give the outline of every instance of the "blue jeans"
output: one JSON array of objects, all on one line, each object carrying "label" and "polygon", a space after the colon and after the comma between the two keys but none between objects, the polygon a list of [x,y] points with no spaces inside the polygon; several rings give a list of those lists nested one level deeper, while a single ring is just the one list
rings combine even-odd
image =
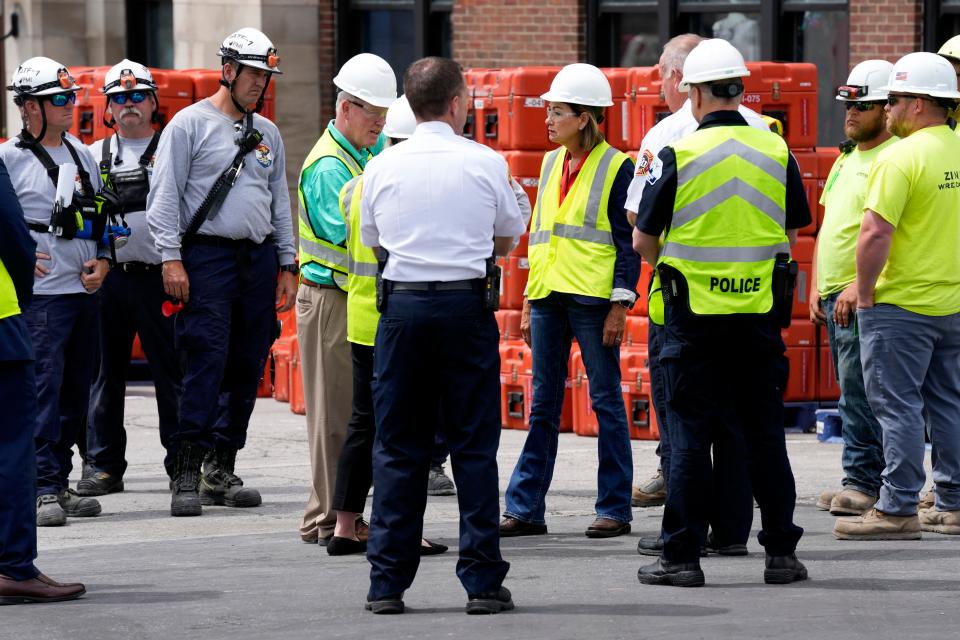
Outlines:
[{"label": "blue jeans", "polygon": [[504,515],[524,522],[544,524],[545,500],[552,478],[557,453],[560,419],[572,336],[578,340],[587,374],[591,401],[599,423],[598,452],[598,495],[595,507],[597,516],[623,522],[631,522],[632,453],[621,387],[618,347],[602,346],[603,325],[610,308],[607,304],[593,305],[576,303],[567,295],[553,293],[545,299],[531,301],[531,330],[533,361],[533,399],[530,414],[530,430],[506,492]]},{"label": "blue jeans", "polygon": [[830,347],[841,391],[838,407],[841,416],[843,441],[842,464],[845,476],[842,482],[843,486],[876,497],[879,493],[884,462],[881,426],[872,412],[867,398],[861,361],[858,319],[856,315],[852,317],[847,327],[839,327],[833,320],[833,313],[838,294],[833,294],[821,300],[821,306],[827,318],[827,327]]}]

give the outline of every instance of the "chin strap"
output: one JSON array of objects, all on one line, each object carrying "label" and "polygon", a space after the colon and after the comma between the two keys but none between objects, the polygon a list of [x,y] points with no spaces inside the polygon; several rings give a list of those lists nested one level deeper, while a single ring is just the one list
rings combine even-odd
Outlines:
[{"label": "chin strap", "polygon": [[[39,135],[35,137],[30,133],[25,125],[20,134],[20,140],[14,145],[20,148],[26,148],[38,145],[40,140],[44,139],[47,129],[47,120],[45,110],[44,101],[41,97],[38,101],[40,108],[42,125]],[[61,134],[62,139],[65,134]]]},{"label": "chin strap", "polygon": [[272,78],[272,73],[268,73],[266,81],[259,97],[252,111],[248,105],[243,105],[234,97],[234,89],[237,78],[246,66],[234,60],[232,61],[237,64],[237,72],[233,82],[228,82],[221,71],[220,84],[228,89],[231,100],[237,110],[244,114],[259,113],[262,109],[266,91]]}]

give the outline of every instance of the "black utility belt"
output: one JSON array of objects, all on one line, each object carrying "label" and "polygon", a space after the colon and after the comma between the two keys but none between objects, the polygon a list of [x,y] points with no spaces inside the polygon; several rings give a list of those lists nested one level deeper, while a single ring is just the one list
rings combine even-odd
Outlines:
[{"label": "black utility belt", "polygon": [[162,269],[162,264],[155,264],[131,261],[118,263],[113,268],[128,273],[145,273],[158,272]]},{"label": "black utility belt", "polygon": [[193,246],[202,246],[237,249],[246,248],[248,249],[258,247],[267,242],[272,240],[272,236],[267,236],[263,242],[258,243],[248,239],[233,239],[210,235],[194,234],[188,234],[183,237],[181,241],[182,246],[186,247]]},{"label": "black utility belt", "polygon": [[475,279],[451,281],[407,282],[398,282],[385,280],[384,283],[388,292],[428,292],[451,291],[471,291],[482,292],[485,287],[485,279],[481,278]]},{"label": "black utility belt", "polygon": [[52,233],[50,230],[49,225],[39,223],[29,222],[27,224],[28,229],[40,233]]}]

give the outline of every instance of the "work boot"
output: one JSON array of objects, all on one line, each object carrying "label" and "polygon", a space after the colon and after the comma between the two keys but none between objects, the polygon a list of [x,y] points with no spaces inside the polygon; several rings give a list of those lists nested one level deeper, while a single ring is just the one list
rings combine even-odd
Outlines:
[{"label": "work boot", "polygon": [[679,563],[671,563],[663,560],[662,555],[655,563],[641,567],[638,571],[638,579],[642,584],[653,585],[664,585],[684,587],[698,587],[704,585],[705,579],[698,560],[694,562]]},{"label": "work boot", "polygon": [[203,473],[200,484],[200,502],[204,505],[221,505],[242,508],[259,506],[262,502],[261,495],[256,489],[244,488],[243,482],[234,472],[237,449],[218,446],[206,455]]},{"label": "work boot", "polygon": [[797,581],[807,580],[808,575],[806,568],[797,558],[795,554],[791,554],[786,556],[774,556],[767,554],[765,558],[764,583],[769,584],[788,584]]},{"label": "work boot", "polygon": [[846,540],[914,540],[922,538],[920,521],[917,515],[905,516],[899,516],[887,514],[874,508],[862,516],[851,518],[839,518],[836,522],[834,528],[834,534],[837,539]]},{"label": "work boot", "polygon": [[124,488],[122,477],[113,475],[106,472],[98,471],[91,475],[78,481],[77,486],[76,493],[81,496],[100,496],[112,493],[123,492]]},{"label": "work boot", "polygon": [[877,503],[877,497],[871,496],[855,489],[846,488],[836,494],[832,500],[829,511],[833,515],[852,515],[850,516],[862,515],[872,508]]},{"label": "work boot", "polygon": [[631,502],[632,506],[639,507],[651,507],[665,505],[666,495],[666,484],[661,470],[658,470],[656,475],[643,484],[633,488]]},{"label": "work boot", "polygon": [[706,545],[702,548],[708,553],[712,553],[727,556],[744,556],[748,555],[748,550],[745,543],[736,543],[728,544],[718,541],[713,531],[710,531],[707,536]]},{"label": "work boot", "polygon": [[93,517],[101,514],[101,505],[95,498],[85,497],[81,497],[73,490],[68,488],[62,491],[58,496],[58,501],[65,514],[69,517]]},{"label": "work boot", "polygon": [[820,510],[825,511],[830,511],[832,501],[835,496],[841,492],[837,489],[828,489],[821,492],[815,506]]},{"label": "work boot", "polygon": [[448,477],[444,473],[443,465],[431,466],[429,473],[427,493],[430,496],[451,496],[456,494],[456,490],[454,482]]},{"label": "work boot", "polygon": [[199,516],[203,513],[198,490],[200,476],[205,450],[198,444],[184,440],[180,444],[175,461],[171,506],[171,515],[176,517]]},{"label": "work boot", "polygon": [[36,502],[37,509],[36,518],[36,526],[62,526],[66,524],[66,514],[60,505],[56,494],[46,494],[37,497]]},{"label": "work boot", "polygon": [[946,511],[938,511],[932,508],[919,512],[919,518],[920,524],[923,531],[952,535],[960,535],[960,510]]},{"label": "work boot", "polygon": [[935,492],[933,488],[929,490],[921,496],[918,506],[918,511],[921,511],[934,508],[935,504]]}]

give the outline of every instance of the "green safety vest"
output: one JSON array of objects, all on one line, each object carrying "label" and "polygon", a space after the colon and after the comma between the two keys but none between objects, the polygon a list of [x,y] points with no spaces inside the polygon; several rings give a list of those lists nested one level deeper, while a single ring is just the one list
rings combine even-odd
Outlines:
[{"label": "green safety vest", "polygon": [[334,280],[342,289],[346,289],[348,268],[346,247],[334,244],[317,236],[308,216],[308,208],[303,191],[303,181],[306,171],[321,159],[327,157],[333,157],[343,162],[354,178],[362,174],[362,169],[350,153],[337,143],[328,129],[323,134],[307,156],[302,166],[300,179],[298,183],[299,216],[299,260],[300,268],[309,263],[316,263],[331,269]]},{"label": "green safety vest", "polygon": [[345,184],[340,193],[340,210],[345,220],[347,235],[347,261],[348,265],[347,286],[347,340],[353,343],[373,346],[380,314],[376,308],[376,278],[378,271],[378,264],[376,256],[371,248],[362,244],[360,236],[360,204],[362,189],[362,176],[358,176]]},{"label": "green safety vest", "polygon": [[615,149],[605,142],[601,142],[588,155],[562,203],[560,203],[560,187],[565,149],[561,147],[546,154],[542,163],[537,200],[529,240],[528,256],[530,269],[527,288],[528,299],[533,300],[544,298],[554,291],[609,299],[612,289],[616,252],[607,211],[610,193],[618,171],[629,156]]},{"label": "green safety vest", "polygon": [[658,263],[670,265],[682,273],[688,285],[690,310],[697,315],[758,314],[769,312],[773,306],[772,277],[776,254],[789,253],[789,243],[785,230],[786,172],[789,154],[786,142],[775,134],[744,125],[701,129],[672,145],[677,162],[677,190],[671,224],[666,234]]},{"label": "green safety vest", "polygon": [[2,261],[0,259],[0,319],[17,315],[20,313],[20,309],[16,292],[12,279]]}]

